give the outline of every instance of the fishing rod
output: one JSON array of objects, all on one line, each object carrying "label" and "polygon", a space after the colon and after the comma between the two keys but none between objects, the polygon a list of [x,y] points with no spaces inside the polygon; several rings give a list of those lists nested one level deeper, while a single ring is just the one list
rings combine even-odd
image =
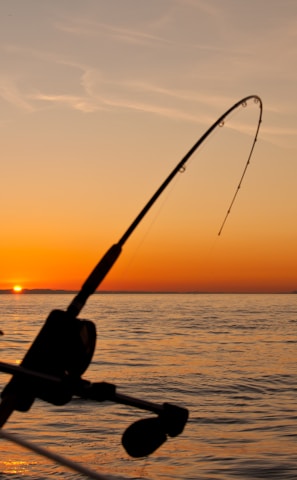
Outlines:
[{"label": "fishing rod", "polygon": [[[2,392],[2,400],[0,406],[0,429],[15,409],[24,412],[29,410],[36,397],[56,405],[63,405],[70,401],[73,395],[77,394],[77,388],[82,380],[81,376],[90,364],[96,346],[96,328],[93,322],[77,318],[88,298],[93,294],[114,264],[121,252],[123,246],[144,217],[176,175],[184,170],[187,162],[193,154],[207,138],[218,126],[222,126],[229,115],[240,106],[245,107],[249,101],[254,101],[259,107],[259,116],[255,134],[245,167],[234,195],[219,232],[220,235],[234,203],[248,167],[257,140],[262,118],[263,107],[261,98],[256,95],[250,95],[237,102],[215,121],[179,162],[146,204],[119,240],[105,254],[88,277],[77,294],[69,305],[66,311],[54,310],[50,313],[45,323],[23,359],[18,371],[12,372],[13,376]],[[164,416],[161,410],[151,409],[152,405],[146,402],[140,406],[139,401],[132,404],[141,409],[144,405],[159,415],[148,422],[133,424],[123,436],[122,443],[130,455],[141,456],[142,452],[137,452],[137,443],[140,437],[146,436],[150,439],[149,444],[153,452],[164,440],[169,426],[164,427]],[[171,410],[172,415],[177,417],[179,426],[177,435],[182,431],[189,415],[186,409],[174,406]],[[31,372],[48,377],[39,380]],[[85,391],[80,390],[80,395],[85,398]],[[114,395],[112,400],[120,400],[119,396]],[[152,434],[157,430],[156,439]],[[129,405],[127,397],[125,404]],[[60,381],[55,383],[54,378]],[[184,415],[179,416],[182,410]]]},{"label": "fishing rod", "polygon": [[80,291],[70,304],[67,309],[70,314],[76,317],[80,312],[90,295],[94,293],[119,256],[123,246],[141,221],[175,176],[180,172],[184,171],[187,162],[193,154],[214,130],[219,126],[224,125],[226,118],[235,110],[241,106],[246,106],[248,101],[252,100],[259,105],[259,116],[255,134],[251,149],[249,153],[247,161],[239,183],[218,234],[220,235],[232,208],[245,175],[257,140],[262,118],[263,105],[260,97],[256,95],[250,95],[237,102],[222,115],[210,127],[199,139],[179,162],[176,166],[156,191],[137,216],[116,244],[112,245],[91,273],[82,286]]}]

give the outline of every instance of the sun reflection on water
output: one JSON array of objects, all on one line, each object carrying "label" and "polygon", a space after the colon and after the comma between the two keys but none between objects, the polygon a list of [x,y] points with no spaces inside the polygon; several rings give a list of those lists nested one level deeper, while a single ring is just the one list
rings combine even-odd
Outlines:
[{"label": "sun reflection on water", "polygon": [[28,462],[23,460],[19,460],[11,459],[13,460],[8,460],[0,462],[0,469],[3,474],[22,474],[22,475],[29,472],[31,466],[35,464],[35,462]]}]

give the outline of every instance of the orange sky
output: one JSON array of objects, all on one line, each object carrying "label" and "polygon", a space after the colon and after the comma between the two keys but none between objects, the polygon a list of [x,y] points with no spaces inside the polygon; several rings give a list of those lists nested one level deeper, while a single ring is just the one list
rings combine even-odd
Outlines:
[{"label": "orange sky", "polygon": [[118,240],[157,188],[177,163],[211,124],[233,104],[247,95],[256,94],[262,98],[264,106],[263,120],[252,161],[221,238],[217,234],[244,167],[257,123],[258,109],[252,104],[238,111],[195,155],[185,171],[166,191],[127,242],[119,259],[102,285],[102,289],[176,291],[297,291],[297,191],[296,187],[297,117],[296,99],[297,55],[296,31],[297,11],[295,3],[288,0],[265,2],[200,1],[194,2],[185,0],[140,2],[114,0],[110,2],[53,1],[45,3],[11,0],[0,4],[1,70],[0,74],[1,186],[0,289],[7,289],[18,283],[25,288],[51,288],[78,289],[105,251]]}]

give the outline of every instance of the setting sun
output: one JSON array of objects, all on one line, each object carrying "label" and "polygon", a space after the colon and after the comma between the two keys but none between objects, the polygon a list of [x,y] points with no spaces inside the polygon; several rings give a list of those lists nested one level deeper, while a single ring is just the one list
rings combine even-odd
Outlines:
[{"label": "setting sun", "polygon": [[15,293],[19,293],[22,292],[23,288],[19,285],[15,285],[13,288],[13,292]]}]

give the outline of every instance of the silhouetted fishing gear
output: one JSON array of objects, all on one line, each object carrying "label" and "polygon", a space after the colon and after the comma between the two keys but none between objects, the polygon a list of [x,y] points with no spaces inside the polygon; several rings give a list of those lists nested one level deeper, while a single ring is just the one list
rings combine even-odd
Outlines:
[{"label": "silhouetted fishing gear", "polygon": [[96,327],[92,321],[77,318],[89,296],[94,293],[119,256],[123,246],[143,218],[178,172],[184,171],[187,161],[218,125],[222,126],[230,113],[241,106],[245,106],[250,99],[260,106],[256,131],[248,159],[236,191],[219,232],[221,233],[243,180],[253,152],[262,119],[262,100],[256,95],[250,95],[236,103],[221,116],[200,138],[176,166],[147,203],[117,243],[109,249],[88,277],[66,311],[58,310],[52,311],[22,361],[20,366],[12,368],[9,364],[0,363],[0,370],[14,375],[1,394],[2,400],[0,407],[0,427],[4,425],[14,409],[25,412],[29,410],[36,397],[55,405],[63,405],[70,401],[73,395],[98,401],[109,400],[154,412],[158,417],[137,421],[127,429],[122,438],[123,445],[129,454],[136,457],[150,454],[155,450],[170,436],[176,436],[182,432],[188,417],[188,409],[165,403],[162,406],[116,393],[116,386],[102,383],[93,384],[81,378],[91,361],[96,346]]}]

